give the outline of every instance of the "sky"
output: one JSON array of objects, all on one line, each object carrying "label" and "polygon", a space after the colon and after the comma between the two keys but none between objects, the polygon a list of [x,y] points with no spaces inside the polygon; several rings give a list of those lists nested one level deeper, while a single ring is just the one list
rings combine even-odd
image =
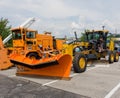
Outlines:
[{"label": "sky", "polygon": [[35,17],[36,19],[36,21],[30,28],[38,30],[39,33],[43,33],[45,31],[52,32],[52,36],[53,35],[57,37],[62,37],[66,36],[71,37],[75,35],[73,33],[75,30],[80,37],[82,31],[83,33],[85,29],[94,30],[102,29],[103,24],[104,25],[106,30],[107,29],[113,33],[119,33],[120,29],[120,12],[119,14],[120,6],[120,0],[1,0],[0,3],[0,17],[7,18],[9,21],[9,26],[10,24],[13,28],[19,26],[30,17]]}]

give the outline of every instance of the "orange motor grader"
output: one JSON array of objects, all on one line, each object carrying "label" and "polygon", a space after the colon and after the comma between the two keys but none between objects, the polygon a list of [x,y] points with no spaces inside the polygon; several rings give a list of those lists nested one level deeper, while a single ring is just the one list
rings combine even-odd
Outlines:
[{"label": "orange motor grader", "polygon": [[10,59],[12,63],[17,64],[17,75],[34,75],[47,76],[65,78],[69,78],[70,70],[71,70],[72,58],[70,55],[66,54],[62,54],[61,52],[62,48],[62,43],[63,45],[64,40],[56,39],[55,37],[51,36],[51,34],[50,32],[46,32],[43,34],[37,34],[39,33],[35,30],[33,30],[25,28],[14,28],[16,29],[12,29],[13,41],[13,51],[10,55]]}]

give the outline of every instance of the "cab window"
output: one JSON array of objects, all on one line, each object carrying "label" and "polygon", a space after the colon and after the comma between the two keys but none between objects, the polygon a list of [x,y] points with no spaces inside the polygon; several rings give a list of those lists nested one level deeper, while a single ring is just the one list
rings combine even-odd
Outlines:
[{"label": "cab window", "polygon": [[20,31],[14,31],[12,32],[13,36],[13,39],[21,39],[22,38],[21,33]]},{"label": "cab window", "polygon": [[35,38],[35,32],[27,32],[26,34],[26,38]]}]

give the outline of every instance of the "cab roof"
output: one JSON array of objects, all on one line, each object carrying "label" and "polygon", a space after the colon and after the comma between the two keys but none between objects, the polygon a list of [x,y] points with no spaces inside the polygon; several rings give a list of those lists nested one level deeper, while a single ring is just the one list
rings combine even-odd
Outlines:
[{"label": "cab roof", "polygon": [[18,27],[16,28],[12,28],[11,31],[22,30],[23,29],[27,31],[34,31],[32,32],[36,31],[38,30],[35,30],[26,28]]},{"label": "cab roof", "polygon": [[106,30],[94,30],[90,31],[86,31],[86,33],[108,33],[110,31]]}]

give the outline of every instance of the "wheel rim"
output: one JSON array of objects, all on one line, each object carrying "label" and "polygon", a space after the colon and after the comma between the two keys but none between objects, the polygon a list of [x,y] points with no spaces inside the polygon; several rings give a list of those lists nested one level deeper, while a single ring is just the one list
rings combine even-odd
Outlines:
[{"label": "wheel rim", "polygon": [[79,63],[80,68],[82,68],[82,70],[85,66],[85,58],[80,58]]},{"label": "wheel rim", "polygon": [[111,54],[111,59],[112,63],[114,60],[114,56],[115,55]]}]

